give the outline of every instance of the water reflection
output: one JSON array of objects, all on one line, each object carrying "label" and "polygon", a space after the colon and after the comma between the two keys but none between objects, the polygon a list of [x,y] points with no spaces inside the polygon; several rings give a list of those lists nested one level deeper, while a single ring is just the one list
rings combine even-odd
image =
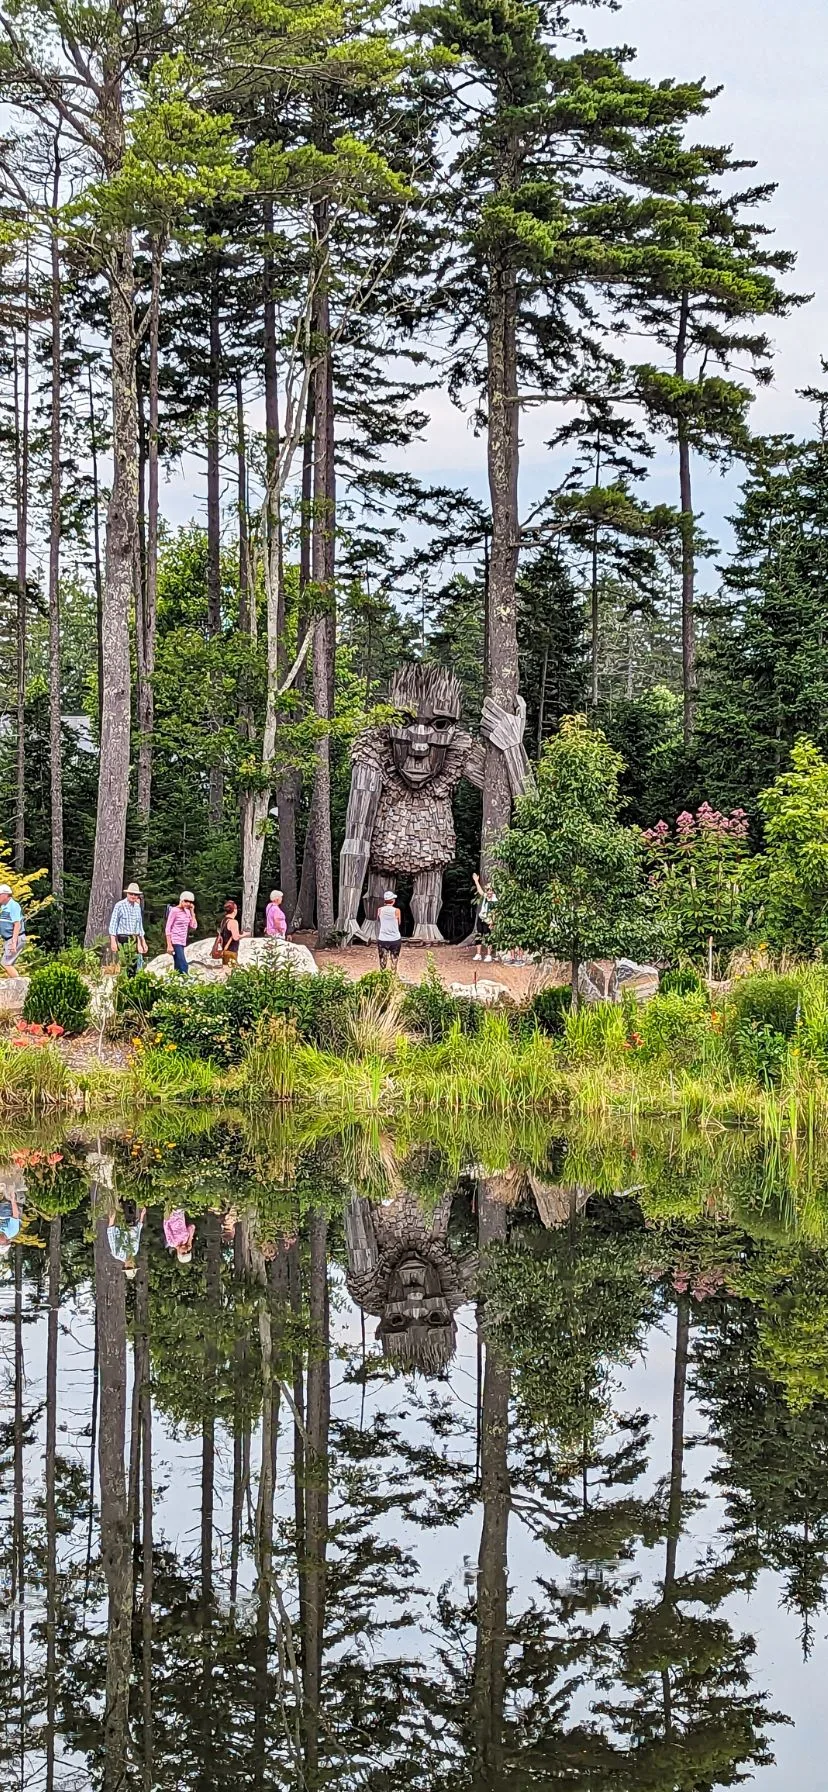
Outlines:
[{"label": "water reflection", "polygon": [[761,1787],[822,1785],[817,1711],[798,1690],[824,1669],[828,1560],[828,1281],[819,1162],[789,1167],[752,1138],[661,1135],[464,1137],[456,1125],[428,1138],[212,1122],[201,1116],[174,1124],[149,1116],[128,1136],[75,1134],[3,1142],[2,1189],[14,1193],[22,1221],[0,1260],[4,1400],[0,1433],[2,1619],[0,1752],[4,1786],[61,1789],[367,1788],[375,1792],[518,1792],[567,1786],[587,1792],[699,1792],[753,1776]]}]

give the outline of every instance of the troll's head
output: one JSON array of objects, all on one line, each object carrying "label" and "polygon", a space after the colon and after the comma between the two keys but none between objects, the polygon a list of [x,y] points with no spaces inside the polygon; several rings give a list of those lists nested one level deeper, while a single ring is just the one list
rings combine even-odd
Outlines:
[{"label": "troll's head", "polygon": [[390,692],[390,701],[401,714],[401,723],[390,725],[388,732],[396,771],[411,789],[420,789],[443,770],[447,755],[455,739],[461,710],[461,690],[456,676],[439,665],[411,663],[402,666],[394,676]]}]

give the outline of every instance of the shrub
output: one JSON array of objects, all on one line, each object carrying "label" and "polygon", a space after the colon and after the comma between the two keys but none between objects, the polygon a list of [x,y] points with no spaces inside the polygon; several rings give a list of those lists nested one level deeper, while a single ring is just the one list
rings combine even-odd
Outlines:
[{"label": "shrub", "polygon": [[401,989],[400,981],[393,971],[377,969],[369,972],[359,979],[355,986],[355,992],[359,1000],[373,1000],[383,1009],[392,1005]]},{"label": "shrub", "polygon": [[132,977],[122,976],[116,980],[115,1003],[115,1012],[120,1020],[137,1025],[146,1022],[157,1004],[168,992],[169,987],[166,981],[143,971],[138,971]]},{"label": "shrub", "polygon": [[78,972],[61,964],[50,964],[32,974],[24,1004],[24,1020],[42,1025],[57,1024],[66,1034],[75,1035],[82,1033],[88,1024],[89,1012],[89,992]]},{"label": "shrub", "polygon": [[663,995],[669,994],[688,995],[704,991],[705,987],[700,973],[693,966],[683,966],[668,970],[661,975],[659,993]]},{"label": "shrub", "polygon": [[644,1053],[653,1058],[664,1058],[677,1068],[686,1068],[697,1061],[710,1034],[710,1012],[705,998],[699,990],[683,993],[668,990],[645,1004],[641,1012],[638,1028]]},{"label": "shrub", "polygon": [[601,1002],[568,1013],[565,1018],[564,1029],[568,1055],[575,1060],[598,1060],[621,1055],[627,1045],[627,1023],[622,1007],[606,1002]]},{"label": "shrub", "polygon": [[571,1010],[571,987],[567,984],[562,985],[550,985],[538,992],[523,1012],[524,1016],[536,1025],[538,1029],[546,1035],[560,1037],[564,1035],[567,1015]]},{"label": "shrub", "polygon": [[463,1033],[475,1036],[480,1029],[482,1005],[470,997],[456,997],[442,985],[434,966],[430,964],[425,979],[418,985],[408,989],[405,996],[402,1013],[403,1022],[419,1035],[431,1043],[437,1043],[446,1038],[453,1026],[458,1025]]},{"label": "shrub", "polygon": [[345,1043],[347,1019],[354,1005],[354,986],[336,970],[314,977],[298,974],[289,966],[234,971],[226,981],[206,984],[193,979],[177,978],[164,981],[149,1013],[159,1043],[170,1044],[186,1052],[225,1064],[239,1062],[262,1020],[279,1017],[294,1024],[299,1038],[327,1050],[337,1050]]},{"label": "shrub", "polygon": [[770,1087],[779,1082],[789,1048],[788,1037],[765,1024],[756,1021],[733,1028],[728,1042],[735,1065],[741,1073],[753,1077],[765,1086]]},{"label": "shrub", "polygon": [[734,984],[727,1001],[727,1034],[740,1032],[749,1027],[765,1027],[787,1039],[792,1038],[801,1012],[803,991],[800,978],[770,973],[762,973],[739,980]]}]

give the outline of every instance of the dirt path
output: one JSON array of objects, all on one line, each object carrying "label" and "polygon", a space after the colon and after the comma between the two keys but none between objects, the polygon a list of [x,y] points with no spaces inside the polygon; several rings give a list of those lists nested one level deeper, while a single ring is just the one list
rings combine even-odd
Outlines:
[{"label": "dirt path", "polygon": [[[403,941],[399,965],[400,979],[406,983],[418,985],[426,976],[429,964],[433,963],[443,984],[448,987],[455,983],[470,985],[477,979],[499,984],[517,999],[533,993],[541,983],[552,981],[548,968],[543,974],[537,965],[510,965],[496,961],[490,964],[474,962],[475,947],[451,945],[427,948]],[[378,966],[377,950],[374,946],[354,945],[346,948],[322,950],[314,953],[320,968],[340,968],[350,980],[357,980]],[[312,947],[313,935],[297,933],[296,940]],[[559,981],[566,981],[566,973],[562,967]]]}]

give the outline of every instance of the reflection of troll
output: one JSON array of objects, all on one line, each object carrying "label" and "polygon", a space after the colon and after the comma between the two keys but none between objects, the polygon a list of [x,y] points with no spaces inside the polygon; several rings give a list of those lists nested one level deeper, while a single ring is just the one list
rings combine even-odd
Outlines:
[{"label": "reflection of troll", "polygon": [[[441,942],[437,921],[442,902],[442,876],[456,849],[451,799],[462,776],[482,788],[487,747],[460,727],[461,693],[456,675],[435,664],[406,664],[394,675],[389,698],[402,720],[364,730],[352,748],[352,780],[340,867],[340,890],[337,932],[348,938],[359,931],[367,938],[374,936],[376,909],[387,884],[401,874],[411,874],[415,940]],[[522,744],[524,705],[513,719],[487,700],[482,721],[483,736],[505,754],[513,795],[521,793],[530,775]],[[360,931],[357,915],[367,874],[366,920]]]},{"label": "reflection of troll", "polygon": [[381,1207],[354,1195],[345,1209],[345,1230],[348,1264],[346,1279],[350,1294],[360,1307],[380,1318],[377,1332],[385,1355],[402,1368],[435,1374],[446,1367],[454,1353],[456,1341],[455,1310],[468,1299],[476,1268],[476,1255],[462,1261],[453,1255],[446,1243],[452,1196],[448,1195],[427,1218],[413,1195],[403,1194]]}]

